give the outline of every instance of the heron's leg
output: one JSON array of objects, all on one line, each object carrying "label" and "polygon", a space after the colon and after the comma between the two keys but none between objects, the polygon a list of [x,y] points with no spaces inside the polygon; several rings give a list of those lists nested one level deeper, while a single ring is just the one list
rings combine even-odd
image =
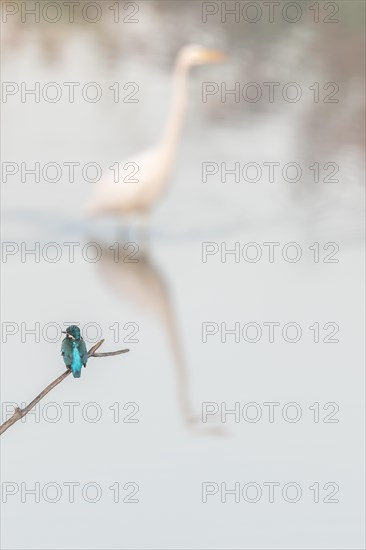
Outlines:
[{"label": "heron's leg", "polygon": [[133,236],[132,234],[131,225],[128,219],[124,219],[119,221],[117,229],[117,241],[124,244],[131,241]]},{"label": "heron's leg", "polygon": [[133,225],[131,224],[131,220],[129,219],[125,227],[126,242],[130,242],[134,240],[134,234]]},{"label": "heron's leg", "polygon": [[150,214],[148,210],[144,210],[140,212],[138,220],[137,231],[138,243],[140,247],[140,252],[142,255],[148,250],[149,244],[149,226]]}]

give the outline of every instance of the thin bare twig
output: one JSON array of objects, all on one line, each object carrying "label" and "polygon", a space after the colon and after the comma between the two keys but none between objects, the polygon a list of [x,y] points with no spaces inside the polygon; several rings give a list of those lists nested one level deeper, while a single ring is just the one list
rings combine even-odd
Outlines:
[{"label": "thin bare twig", "polygon": [[[24,408],[23,409],[16,407],[14,412],[12,416],[0,426],[0,435],[5,432],[8,428],[27,414],[38,402],[54,388],[59,384],[71,374],[71,370],[67,369],[64,373],[57,378],[51,383]],[[100,347],[104,342],[104,340],[101,340],[91,348],[88,352],[88,357],[102,357],[119,355],[125,353],[129,351],[128,349],[120,350],[112,352],[100,353],[95,353]]]},{"label": "thin bare twig", "polygon": [[120,350],[112,352],[97,353],[93,353],[92,357],[103,357],[114,356],[119,355],[125,353],[129,351],[128,349],[123,349],[125,350]]}]

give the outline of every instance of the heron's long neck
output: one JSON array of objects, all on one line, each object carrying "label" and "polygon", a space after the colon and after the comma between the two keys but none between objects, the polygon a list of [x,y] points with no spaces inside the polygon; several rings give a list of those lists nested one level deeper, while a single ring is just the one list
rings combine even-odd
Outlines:
[{"label": "heron's long neck", "polygon": [[173,96],[169,114],[162,138],[161,144],[171,156],[171,161],[173,159],[178,145],[188,101],[187,81],[188,77],[188,68],[178,61],[175,67],[173,75]]}]

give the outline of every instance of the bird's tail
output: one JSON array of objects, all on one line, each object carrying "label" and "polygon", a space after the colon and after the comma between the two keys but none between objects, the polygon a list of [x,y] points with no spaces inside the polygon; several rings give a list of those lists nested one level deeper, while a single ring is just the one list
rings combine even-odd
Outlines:
[{"label": "bird's tail", "polygon": [[81,369],[72,369],[72,373],[74,378],[80,378],[81,376]]}]

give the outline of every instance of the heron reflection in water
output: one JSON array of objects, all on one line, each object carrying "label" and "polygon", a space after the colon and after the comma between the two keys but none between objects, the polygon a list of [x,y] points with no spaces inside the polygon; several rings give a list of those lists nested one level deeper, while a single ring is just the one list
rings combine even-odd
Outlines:
[{"label": "heron reflection in water", "polygon": [[142,253],[134,253],[135,264],[127,261],[131,254],[131,248],[120,246],[118,262],[117,263],[115,251],[100,244],[102,252],[101,260],[98,264],[103,278],[111,289],[125,302],[129,301],[141,309],[150,313],[160,320],[169,340],[176,372],[179,408],[185,424],[196,434],[223,435],[225,431],[221,427],[208,424],[202,425],[200,417],[194,414],[190,396],[190,387],[188,370],[185,359],[178,330],[169,290],[164,278],[152,260],[148,248],[144,248]]}]

